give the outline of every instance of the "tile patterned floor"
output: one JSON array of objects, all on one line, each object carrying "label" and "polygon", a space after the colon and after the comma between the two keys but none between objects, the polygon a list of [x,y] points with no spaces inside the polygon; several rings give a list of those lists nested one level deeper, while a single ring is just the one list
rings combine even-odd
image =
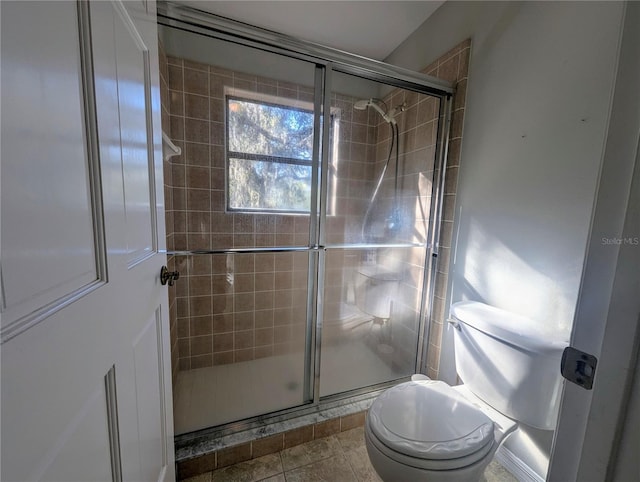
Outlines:
[{"label": "tile patterned floor", "polygon": [[[319,439],[275,453],[186,479],[181,482],[326,482],[381,482],[371,465],[368,458],[364,441],[363,428],[361,427]],[[480,482],[517,482],[516,478],[494,460],[486,470]]]}]

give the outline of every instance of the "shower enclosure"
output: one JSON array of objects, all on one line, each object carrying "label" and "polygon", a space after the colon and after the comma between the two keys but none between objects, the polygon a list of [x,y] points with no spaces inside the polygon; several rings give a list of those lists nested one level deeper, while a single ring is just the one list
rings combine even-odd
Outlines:
[{"label": "shower enclosure", "polygon": [[357,57],[303,43],[183,7],[167,5],[160,11],[161,69],[164,131],[183,152],[165,164],[167,239],[170,262],[181,275],[170,295],[172,306],[175,430],[178,435],[214,427],[237,427],[270,414],[290,414],[334,400],[370,391],[408,377],[423,365],[437,247],[452,88],[445,82]]}]

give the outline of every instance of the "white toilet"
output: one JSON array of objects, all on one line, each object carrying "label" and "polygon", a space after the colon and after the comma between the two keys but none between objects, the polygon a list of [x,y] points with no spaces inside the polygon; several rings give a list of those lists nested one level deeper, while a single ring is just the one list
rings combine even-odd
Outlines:
[{"label": "white toilet", "polygon": [[568,340],[557,340],[557,335],[543,330],[531,320],[478,302],[459,302],[452,306],[457,372],[465,385],[452,387],[443,382],[416,378],[388,389],[374,401],[368,412],[365,427],[365,441],[372,465],[384,482],[455,481],[477,481],[506,437],[516,429],[519,422],[544,430],[554,430],[558,411],[561,392],[560,358]]}]

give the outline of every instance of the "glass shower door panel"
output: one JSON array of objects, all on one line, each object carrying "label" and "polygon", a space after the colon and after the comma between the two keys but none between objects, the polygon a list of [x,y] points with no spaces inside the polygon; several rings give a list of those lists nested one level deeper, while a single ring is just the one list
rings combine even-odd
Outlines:
[{"label": "glass shower door panel", "polygon": [[170,175],[165,178],[168,192],[168,246],[182,254],[175,255],[181,279],[175,284],[177,292],[172,345],[179,361],[175,384],[175,432],[182,434],[302,405],[309,400],[308,298],[310,218],[317,189],[313,186],[319,138],[315,91],[317,64],[164,25],[159,32],[167,54],[168,98],[163,98],[170,121],[164,127],[173,142],[182,148],[182,155],[171,158]]},{"label": "glass shower door panel", "polygon": [[440,100],[430,96],[341,73],[335,73],[332,85],[332,148],[329,162],[327,208],[323,241],[326,249],[322,314],[322,347],[320,377],[320,395],[325,396],[378,384],[411,375],[416,365],[423,292],[424,259],[428,241]]},{"label": "glass shower door panel", "polygon": [[322,350],[320,374],[320,396],[326,396],[393,380],[413,374],[415,369],[423,277],[424,248],[328,249],[325,260],[325,275],[322,332]]},{"label": "glass shower door panel", "polygon": [[175,416],[176,434],[181,434],[303,404],[306,400],[304,389],[307,328],[307,288],[309,257],[308,252],[283,252],[285,253],[232,254],[180,256],[181,287],[177,295],[178,314],[177,331],[180,358],[175,393]]},{"label": "glass shower door panel", "polygon": [[438,121],[439,99],[399,88],[392,89],[383,84],[336,72],[332,96],[333,142],[330,158],[328,204],[326,226],[326,245],[361,243],[426,243],[429,219]]}]

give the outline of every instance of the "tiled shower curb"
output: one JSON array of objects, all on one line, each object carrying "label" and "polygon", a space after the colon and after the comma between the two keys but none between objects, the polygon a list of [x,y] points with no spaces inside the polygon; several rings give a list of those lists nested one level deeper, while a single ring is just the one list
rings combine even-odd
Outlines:
[{"label": "tiled shower curb", "polygon": [[345,405],[329,408],[284,421],[270,424],[229,435],[215,438],[206,435],[183,442],[176,443],[176,460],[178,480],[202,474],[220,468],[273,453],[320,438],[358,427],[363,426],[366,412],[375,398],[376,394],[374,396]]}]

